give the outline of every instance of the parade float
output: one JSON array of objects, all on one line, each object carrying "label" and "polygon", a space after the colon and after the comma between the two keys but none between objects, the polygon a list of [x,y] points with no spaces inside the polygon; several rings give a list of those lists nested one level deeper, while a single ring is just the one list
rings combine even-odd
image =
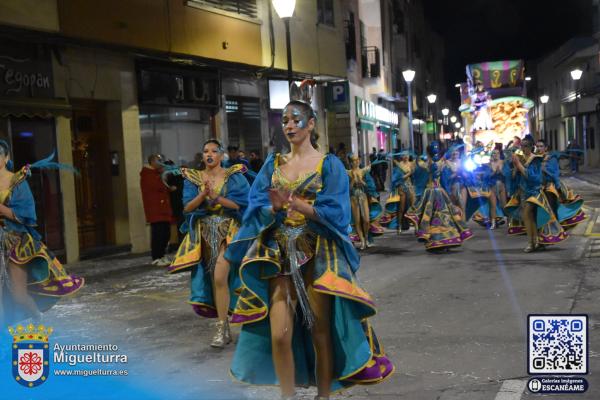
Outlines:
[{"label": "parade float", "polygon": [[529,111],[534,105],[533,101],[526,97],[526,83],[524,71],[524,65],[522,60],[509,60],[505,61],[484,62],[466,66],[467,82],[460,85],[461,99],[460,111],[464,121],[466,133],[465,142],[474,144],[478,142],[488,147],[500,143],[505,146],[516,136],[521,138],[529,133]]}]

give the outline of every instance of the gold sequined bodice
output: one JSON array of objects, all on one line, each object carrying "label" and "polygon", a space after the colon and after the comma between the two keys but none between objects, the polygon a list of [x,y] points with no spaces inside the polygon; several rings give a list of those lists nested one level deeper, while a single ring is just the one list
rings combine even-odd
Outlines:
[{"label": "gold sequined bodice", "polygon": [[[317,193],[322,187],[322,166],[324,158],[319,162],[315,171],[310,171],[300,175],[296,180],[292,181],[287,178],[281,171],[280,163],[281,155],[277,155],[274,161],[274,169],[271,182],[271,187],[292,193],[311,204],[315,202]],[[306,219],[304,215],[296,211],[288,211],[286,204],[283,209],[288,213],[283,223],[290,226],[298,226],[306,223]]]}]

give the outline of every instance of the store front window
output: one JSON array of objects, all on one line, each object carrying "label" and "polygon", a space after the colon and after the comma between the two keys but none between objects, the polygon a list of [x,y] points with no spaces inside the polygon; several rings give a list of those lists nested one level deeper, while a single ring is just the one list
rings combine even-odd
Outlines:
[{"label": "store front window", "polygon": [[[0,138],[8,142],[11,148],[15,172],[26,164],[31,164],[46,157],[56,149],[56,140],[54,119],[31,118],[25,117],[0,118]],[[36,206],[37,222],[37,228],[48,248],[58,255],[64,254],[64,247],[62,204],[59,175],[57,170],[32,170],[32,176],[27,180],[32,191]]]},{"label": "store front window", "polygon": [[146,163],[149,155],[157,153],[162,154],[166,159],[171,160],[177,165],[194,167],[195,160],[202,152],[202,144],[211,137],[210,111],[202,108],[183,108],[156,106],[142,106],[140,112],[140,123],[142,143],[142,152],[143,162]]}]

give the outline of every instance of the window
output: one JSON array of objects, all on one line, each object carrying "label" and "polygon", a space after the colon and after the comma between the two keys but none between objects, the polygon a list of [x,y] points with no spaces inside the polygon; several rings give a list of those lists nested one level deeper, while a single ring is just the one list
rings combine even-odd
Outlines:
[{"label": "window", "polygon": [[211,137],[210,114],[206,108],[181,108],[157,106],[145,106],[140,107],[140,124],[142,144],[142,159],[144,163],[150,154],[160,153],[165,157],[173,161],[176,165],[193,167],[202,151],[202,144]]},{"label": "window", "polygon": [[257,4],[256,0],[190,0],[187,2],[197,5],[211,7],[228,12],[238,14],[254,19],[258,18]]},{"label": "window", "polygon": [[334,27],[334,13],[333,0],[317,0],[318,23]]}]

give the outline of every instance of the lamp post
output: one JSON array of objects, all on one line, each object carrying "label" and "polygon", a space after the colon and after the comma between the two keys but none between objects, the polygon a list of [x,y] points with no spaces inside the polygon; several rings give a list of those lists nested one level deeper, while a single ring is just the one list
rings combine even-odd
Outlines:
[{"label": "lamp post", "polygon": [[[578,109],[579,95],[579,87],[578,83],[581,78],[583,71],[577,68],[569,72],[571,77],[575,84],[575,138],[578,139],[579,127],[579,113]],[[583,149],[584,163],[583,161],[584,167],[587,163],[587,153],[586,148],[587,142],[585,132],[583,132],[583,136],[582,145]]]},{"label": "lamp post", "polygon": [[283,21],[285,26],[286,36],[287,60],[287,72],[288,84],[291,85],[293,81],[292,64],[291,42],[290,35],[290,20],[293,15],[295,7],[296,0],[272,0],[272,3],[278,15]]},{"label": "lamp post", "polygon": [[457,122],[457,117],[453,115],[453,116],[450,117],[450,122],[453,124]]},{"label": "lamp post", "polygon": [[412,113],[412,93],[411,84],[414,79],[416,72],[410,69],[407,69],[402,72],[403,77],[407,84],[408,96],[408,109],[409,131],[409,142],[410,150],[414,151],[413,125],[412,122],[413,118]]},{"label": "lamp post", "polygon": [[547,140],[546,133],[546,129],[545,131],[546,125],[546,104],[549,100],[549,96],[544,94],[545,95],[540,96],[540,101],[543,105],[543,139],[546,140]]},{"label": "lamp post", "polygon": [[434,123],[434,137],[436,133],[437,135],[437,114],[435,108],[435,103],[437,99],[437,95],[432,93],[427,96],[427,99],[430,105],[433,117],[432,119]]}]

